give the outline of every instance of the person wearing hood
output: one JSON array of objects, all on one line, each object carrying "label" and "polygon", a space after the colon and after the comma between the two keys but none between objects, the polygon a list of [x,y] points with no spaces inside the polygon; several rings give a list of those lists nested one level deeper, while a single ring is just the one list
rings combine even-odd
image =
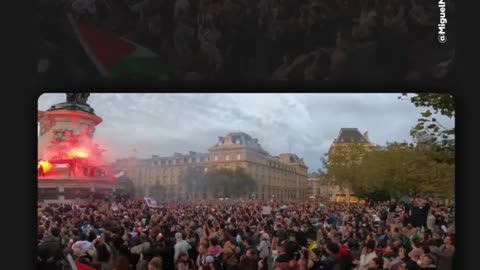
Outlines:
[{"label": "person wearing hood", "polygon": [[61,243],[60,234],[60,229],[56,227],[51,227],[50,230],[46,231],[43,237],[38,246],[38,255],[41,260],[45,262],[53,260],[57,260],[63,257],[62,247]]},{"label": "person wearing hood", "polygon": [[338,244],[332,243],[328,243],[324,251],[325,251],[325,259],[321,260],[320,261],[319,263],[320,269],[327,270],[340,270],[341,268],[339,260],[337,257],[338,252],[339,254],[340,248]]},{"label": "person wearing hood", "polygon": [[92,249],[94,250],[92,258],[93,258],[93,263],[99,265],[100,269],[103,270],[112,270],[113,266],[113,256],[111,255],[111,251],[107,243],[101,238],[100,238],[96,240],[95,240],[93,244],[94,248]]}]

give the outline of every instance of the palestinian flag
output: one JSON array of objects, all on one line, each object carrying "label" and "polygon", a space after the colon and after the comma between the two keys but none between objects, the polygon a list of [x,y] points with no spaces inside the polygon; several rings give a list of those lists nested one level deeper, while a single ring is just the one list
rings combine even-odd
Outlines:
[{"label": "palestinian flag", "polygon": [[68,261],[70,266],[72,270],[96,270],[96,268],[90,266],[73,260],[72,256],[70,254],[68,255],[67,256],[67,261]]},{"label": "palestinian flag", "polygon": [[107,31],[105,31],[94,25],[85,21],[78,21],[70,14],[66,14],[79,41],[87,54],[93,62],[102,76],[110,78],[132,76],[136,77],[164,79],[168,79],[168,71],[167,67],[157,54],[129,40]]},{"label": "palestinian flag", "polygon": [[116,172],[118,173],[114,174],[114,178],[117,179],[118,179],[125,175],[124,171],[119,171],[121,172]]}]

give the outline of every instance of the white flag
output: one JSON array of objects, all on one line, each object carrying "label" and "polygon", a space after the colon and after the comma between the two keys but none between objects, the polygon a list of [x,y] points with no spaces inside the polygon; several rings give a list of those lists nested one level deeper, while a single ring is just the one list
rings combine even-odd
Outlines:
[{"label": "white flag", "polygon": [[56,169],[57,168],[68,168],[69,166],[69,164],[67,163],[59,163],[61,164],[56,164],[54,165]]},{"label": "white flag", "polygon": [[118,178],[124,175],[125,175],[124,171],[121,171],[117,173],[113,176],[116,178]]},{"label": "white flag", "polygon": [[144,199],[148,207],[155,208],[159,208],[159,206],[158,206],[156,201],[154,201],[156,200],[150,197],[144,197]]}]

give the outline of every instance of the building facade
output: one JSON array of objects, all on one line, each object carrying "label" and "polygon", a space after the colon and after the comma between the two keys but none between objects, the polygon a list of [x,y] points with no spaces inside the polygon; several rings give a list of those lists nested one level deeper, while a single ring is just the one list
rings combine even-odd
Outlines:
[{"label": "building facade", "polygon": [[[253,177],[257,185],[256,192],[253,196],[262,199],[277,199],[281,200],[304,199],[308,197],[308,187],[307,183],[308,169],[303,160],[294,154],[288,153],[272,156],[260,146],[258,140],[243,132],[235,132],[218,138],[217,143],[208,149],[208,153],[201,153],[191,152],[185,155],[176,153],[172,156],[166,157],[153,156],[149,159],[137,159],[133,158],[117,160],[113,166],[118,169],[122,169],[135,185],[137,196],[158,196],[162,194],[160,199],[183,199],[187,198],[183,176],[186,171],[193,168],[201,172],[206,172],[213,169],[225,168],[229,169],[242,168]],[[194,197],[206,198],[211,196],[208,194],[198,194]]]},{"label": "building facade", "polygon": [[132,181],[135,186],[135,193],[136,197],[151,196],[161,199],[182,199],[186,198],[184,182],[182,184],[182,176],[189,168],[196,168],[203,171],[206,167],[208,162],[208,154],[194,152],[192,151],[187,154],[174,153],[174,155],[165,157],[153,156],[149,159],[140,159],[134,158],[120,159],[115,162],[112,167],[118,170],[123,170],[128,178]]}]

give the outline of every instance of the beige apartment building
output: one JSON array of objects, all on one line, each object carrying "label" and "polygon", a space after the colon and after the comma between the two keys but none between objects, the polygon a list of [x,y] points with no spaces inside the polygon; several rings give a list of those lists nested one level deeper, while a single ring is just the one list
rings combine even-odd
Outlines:
[{"label": "beige apartment building", "polygon": [[[191,152],[185,155],[176,153],[172,156],[166,157],[153,156],[149,159],[139,159],[133,158],[117,160],[112,167],[123,170],[136,186],[136,196],[154,196],[162,193],[161,199],[179,199],[186,198],[185,185],[182,181],[182,174],[192,167],[202,172],[206,172],[210,169],[219,168],[243,168],[254,178],[257,185],[257,190],[254,196],[261,199],[277,199],[281,200],[302,199],[308,198],[308,169],[303,160],[293,153],[286,153],[276,156],[272,156],[262,148],[258,140],[243,132],[234,132],[218,138],[216,144],[208,149],[208,153],[201,153]],[[206,198],[211,194],[195,194],[195,197]],[[157,189],[161,189],[160,193],[154,190]]]},{"label": "beige apartment building", "polygon": [[128,178],[132,181],[135,186],[136,197],[149,196],[157,197],[159,199],[180,199],[185,198],[185,187],[182,181],[182,175],[188,168],[195,168],[203,171],[208,161],[208,154],[200,153],[191,151],[187,154],[174,153],[174,156],[160,157],[155,155],[148,159],[129,158],[125,159],[119,159],[111,166],[118,170],[123,170]]}]

